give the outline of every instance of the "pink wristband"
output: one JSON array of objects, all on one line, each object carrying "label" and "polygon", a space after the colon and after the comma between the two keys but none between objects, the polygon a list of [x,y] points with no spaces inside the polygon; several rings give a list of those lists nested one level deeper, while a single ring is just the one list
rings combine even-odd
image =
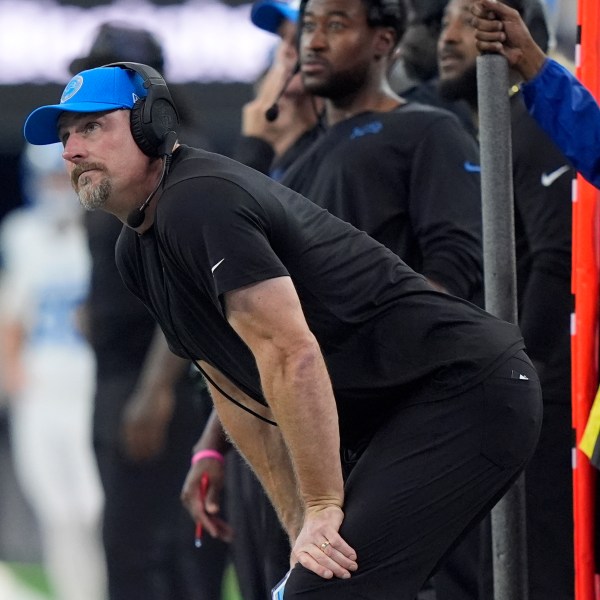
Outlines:
[{"label": "pink wristband", "polygon": [[206,449],[197,452],[192,456],[191,463],[193,465],[199,461],[206,458],[211,458],[216,460],[222,464],[224,463],[224,457],[219,451],[212,449]]}]

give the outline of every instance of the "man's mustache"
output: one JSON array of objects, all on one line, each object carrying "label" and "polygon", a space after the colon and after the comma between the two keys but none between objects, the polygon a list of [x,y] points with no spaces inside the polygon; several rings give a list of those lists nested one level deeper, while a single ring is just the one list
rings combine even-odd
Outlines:
[{"label": "man's mustache", "polygon": [[71,181],[72,185],[76,188],[80,176],[87,171],[93,170],[97,170],[101,171],[104,170],[101,164],[95,163],[80,163],[75,167],[71,173]]}]

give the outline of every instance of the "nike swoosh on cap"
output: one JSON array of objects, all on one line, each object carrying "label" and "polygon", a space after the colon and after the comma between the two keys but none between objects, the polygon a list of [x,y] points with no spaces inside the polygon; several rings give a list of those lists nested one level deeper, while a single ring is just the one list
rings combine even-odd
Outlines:
[{"label": "nike swoosh on cap", "polygon": [[564,165],[554,171],[547,173],[542,173],[541,178],[541,182],[542,186],[547,187],[551,186],[557,179],[570,170],[570,166]]}]

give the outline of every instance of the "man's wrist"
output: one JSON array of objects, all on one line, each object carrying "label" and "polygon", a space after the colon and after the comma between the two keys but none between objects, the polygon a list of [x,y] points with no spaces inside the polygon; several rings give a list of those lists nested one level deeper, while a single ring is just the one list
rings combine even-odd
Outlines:
[{"label": "man's wrist", "polygon": [[191,460],[192,466],[201,460],[206,459],[212,459],[224,464],[224,457],[222,453],[217,450],[213,449],[203,449],[198,451],[193,454]]},{"label": "man's wrist", "polygon": [[547,58],[545,54],[537,47],[529,54],[524,54],[525,59],[519,66],[519,70],[524,79],[527,81],[534,79],[542,70]]}]

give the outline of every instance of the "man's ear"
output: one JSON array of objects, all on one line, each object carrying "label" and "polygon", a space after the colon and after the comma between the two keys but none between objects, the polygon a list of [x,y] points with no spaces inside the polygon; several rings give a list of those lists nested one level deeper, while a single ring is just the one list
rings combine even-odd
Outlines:
[{"label": "man's ear", "polygon": [[393,28],[389,27],[378,27],[374,42],[375,58],[379,59],[383,57],[391,58],[397,46],[396,34]]}]

